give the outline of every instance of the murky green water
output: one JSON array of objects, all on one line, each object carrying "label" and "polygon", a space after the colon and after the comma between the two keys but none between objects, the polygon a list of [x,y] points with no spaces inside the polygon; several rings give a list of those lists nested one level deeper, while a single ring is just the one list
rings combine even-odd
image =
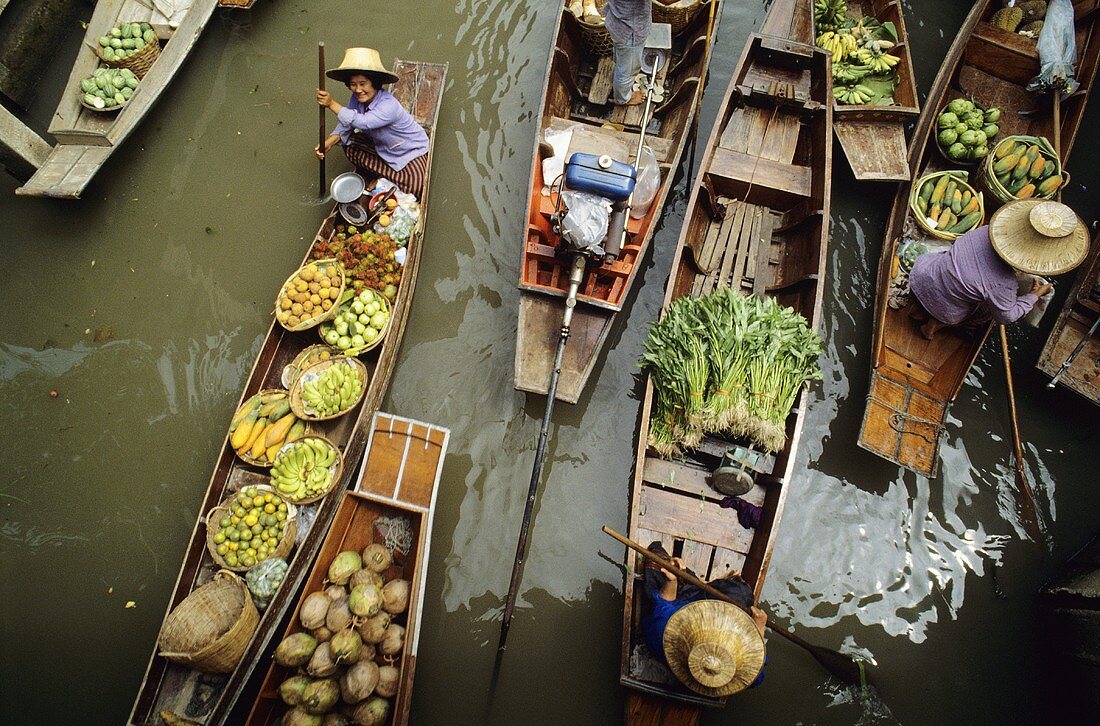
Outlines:
[{"label": "murky green water", "polygon": [[[518,611],[497,693],[487,701],[489,677],[542,404],[511,390],[521,229],[532,138],[556,3],[418,0],[405,6],[260,0],[253,12],[216,15],[177,82],[78,203],[15,198],[11,179],[0,178],[4,283],[0,288],[0,423],[6,431],[0,519],[0,711],[13,723],[117,723],[126,717],[142,676],[228,417],[267,327],[271,298],[324,214],[315,199],[313,48],[323,38],[334,57],[345,45],[376,45],[384,55],[451,63],[437,145],[426,247],[414,307],[387,409],[449,426],[454,434],[438,502],[413,710],[415,724],[605,724],[619,721],[623,698],[617,683],[621,609],[621,550],[598,531],[604,523],[625,531],[638,392],[635,364],[645,323],[655,317],[683,210],[684,180],[679,179],[641,286],[580,405],[559,407]],[[705,723],[1031,723],[1058,712],[1062,684],[1038,623],[1035,591],[1094,531],[1100,497],[1087,463],[1097,442],[1095,409],[1063,391],[1048,393],[1032,368],[1047,328],[1012,333],[1026,454],[1049,530],[1049,548],[1027,544],[1012,509],[1008,417],[998,353],[987,348],[951,413],[942,478],[928,483],[855,447],[866,389],[874,271],[891,188],[855,183],[837,155],[825,329],[829,352],[800,453],[805,472],[794,480],[765,594],[767,608],[814,642],[872,654],[881,700],[860,704],[801,653],[773,637],[767,683],[705,717]],[[906,5],[921,89],[927,88],[968,4],[930,0]],[[705,134],[742,45],[765,14],[760,0],[727,3],[703,112]],[[1094,103],[1070,165],[1075,181],[1066,197],[1088,221],[1098,216]],[[68,70],[58,69],[38,112],[46,119]]]}]

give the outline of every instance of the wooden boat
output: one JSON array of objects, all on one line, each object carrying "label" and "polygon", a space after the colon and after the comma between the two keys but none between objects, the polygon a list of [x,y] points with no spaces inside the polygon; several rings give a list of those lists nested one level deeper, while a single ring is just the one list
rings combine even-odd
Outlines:
[{"label": "wooden boat", "polygon": [[[887,306],[888,290],[895,271],[896,248],[903,238],[912,183],[899,186],[889,217],[878,270],[876,314],[870,390],[858,445],[917,473],[934,477],[938,467],[938,451],[948,407],[958,394],[988,332],[988,327],[972,333],[944,328],[931,341],[924,339],[906,311]],[[989,19],[1002,4],[988,0],[977,3],[966,18],[932,86],[912,140],[910,164],[916,180],[929,171],[951,168],[935,146],[936,118],[941,109],[954,98],[969,97],[984,108],[1001,108],[1001,135],[1029,134],[1054,139],[1050,97],[1037,98],[1024,87],[1040,70],[1034,41],[990,25]],[[1077,25],[1077,78],[1083,90],[1062,103],[1060,146],[1063,163],[1067,160],[1083,116],[1088,93],[1100,62],[1100,1],[1086,0],[1074,3]],[[987,216],[996,200],[986,197]],[[1020,112],[1038,111],[1034,116],[1020,116]]]},{"label": "wooden boat", "polygon": [[[874,181],[906,181],[910,179],[905,128],[916,120],[920,112],[907,31],[901,5],[897,0],[848,0],[848,17],[857,18],[872,16],[883,22],[892,22],[898,34],[898,43],[889,52],[901,59],[895,68],[899,80],[894,96],[894,104],[887,106],[865,106],[840,104],[834,100],[834,131],[857,180]],[[811,44],[815,41],[812,0],[776,0],[761,32]]]},{"label": "wooden boat", "polygon": [[[344,416],[320,423],[320,431],[340,448],[346,464],[336,490],[311,507],[317,511],[314,523],[289,560],[290,567],[280,591],[262,615],[257,631],[238,667],[228,677],[204,673],[164,659],[154,650],[128,723],[142,726],[159,723],[158,714],[166,712],[200,723],[221,723],[226,717],[275,632],[309,570],[339,504],[340,495],[354,475],[368,437],[371,419],[381,404],[389,384],[409,314],[421,254],[428,199],[426,178],[421,215],[407,247],[407,256],[398,292],[391,309],[390,329],[382,343],[360,358],[369,370],[368,388],[359,404]],[[205,514],[232,492],[246,485],[266,482],[265,474],[237,458],[227,440],[222,447],[199,513],[177,582],[167,607],[168,613],[197,587],[209,581],[218,569],[206,548]],[[439,111],[446,75],[447,65],[397,60],[394,68],[399,78],[392,92],[427,131],[430,139],[428,170],[429,177]],[[241,402],[261,389],[280,388],[282,371],[303,349],[318,342],[315,329],[292,334],[273,322],[243,391]],[[339,218],[335,207],[321,226],[310,248],[329,239]]]},{"label": "wooden boat", "polygon": [[[404,647],[397,665],[401,671],[399,690],[393,700],[389,726],[402,726],[408,722],[424,591],[426,584],[433,510],[449,437],[447,429],[378,412],[375,418],[363,464],[350,491],[345,494],[288,625],[279,640],[303,629],[299,620],[300,605],[307,595],[325,589],[328,565],[339,552],[350,550],[360,551],[369,544],[383,541],[383,535],[374,524],[381,517],[406,519],[413,536],[408,553],[395,552],[395,563],[383,573],[386,580],[401,578],[411,582],[408,611],[393,620],[406,628]],[[280,723],[280,718],[288,709],[278,695],[278,686],[294,672],[272,661],[246,723],[259,726]],[[385,665],[384,656],[378,655],[378,665]]]},{"label": "wooden boat", "polygon": [[[556,399],[575,404],[578,400],[606,342],[616,314],[626,302],[662,210],[693,123],[709,65],[722,0],[709,0],[679,34],[673,35],[673,47],[667,71],[659,75],[667,91],[664,102],[657,106],[646,137],[661,167],[661,187],[644,217],[628,220],[629,239],[616,263],[591,267],[579,291],[570,340],[566,348]],[[614,63],[610,55],[596,56],[587,49],[579,21],[564,10],[556,27],[540,113],[539,140],[544,129],[578,125],[568,150],[608,154],[621,161],[633,161],[643,107],[616,107],[608,104]],[[554,253],[558,239],[551,229],[550,217],[557,205],[557,194],[543,196],[542,189],[555,181],[543,178],[539,141],[535,143],[519,287],[521,291],[515,363],[515,388],[546,395],[569,283],[569,264]],[[623,126],[623,131],[602,127],[609,122]]]},{"label": "wooden boat", "polygon": [[[815,330],[819,324],[827,256],[832,144],[832,110],[828,54],[812,46],[770,36],[751,35],[724,98],[689,199],[663,304],[686,295],[698,296],[726,283],[748,295],[770,296],[801,313]],[[741,527],[733,510],[719,507],[723,496],[707,484],[709,469],[693,460],[699,455],[720,456],[739,442],[711,436],[685,460],[664,459],[647,445],[655,392],[648,378],[639,427],[629,524],[630,538],[645,545],[659,539],[669,552],[684,559],[689,568],[708,581],[738,571],[758,596],[764,584],[791,476],[809,396],[804,390],[787,420],[785,448],[770,460],[745,499],[764,508],[762,523],[754,530]],[[628,554],[619,682],[628,687],[627,724],[695,725],[704,706],[720,707],[726,700],[704,697],[687,689],[673,679],[655,680],[642,647],[639,623],[644,605],[640,577],[643,561]]]},{"label": "wooden boat", "polygon": [[1055,376],[1080,342],[1085,339],[1085,344],[1058,382],[1081,395],[1095,404],[1100,405],[1100,338],[1088,334],[1100,314],[1100,237],[1095,237],[1093,241],[1089,258],[1078,274],[1073,286],[1041,353],[1036,367],[1049,376]]},{"label": "wooden boat", "polygon": [[[183,65],[217,5],[219,0],[176,0],[171,18],[164,16],[156,3],[139,0],[100,0],[95,7],[63,94],[49,126],[49,132],[57,141],[46,161],[28,182],[16,190],[16,194],[77,199],[88,183],[113,152],[138,125]],[[77,91],[81,80],[89,76],[101,63],[95,51],[99,38],[120,22],[147,22],[152,25],[162,43],[160,55],[141,81],[127,105],[117,112],[96,112],[81,106]]]}]

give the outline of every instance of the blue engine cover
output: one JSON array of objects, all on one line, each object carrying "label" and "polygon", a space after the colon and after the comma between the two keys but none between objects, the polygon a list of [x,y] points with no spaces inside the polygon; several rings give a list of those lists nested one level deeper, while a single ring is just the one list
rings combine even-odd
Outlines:
[{"label": "blue engine cover", "polygon": [[571,156],[566,166],[565,177],[565,186],[571,190],[588,192],[615,201],[622,201],[627,199],[633,191],[636,181],[636,170],[632,165],[610,159],[610,157],[577,152]]}]

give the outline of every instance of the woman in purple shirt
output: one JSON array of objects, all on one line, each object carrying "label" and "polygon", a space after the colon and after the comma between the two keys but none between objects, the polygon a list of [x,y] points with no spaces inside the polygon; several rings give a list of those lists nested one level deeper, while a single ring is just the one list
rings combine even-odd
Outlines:
[{"label": "woman in purple shirt", "polygon": [[383,66],[377,51],[369,48],[348,48],[340,67],[325,72],[328,77],[345,83],[352,92],[347,106],[342,106],[326,91],[317,89],[317,102],[337,114],[338,123],[326,140],[323,148],[319,145],[313,149],[320,159],[338,142],[359,173],[369,178],[384,177],[397,184],[403,190],[421,198],[427,166],[428,137],[424,130],[391,93],[382,87],[399,79]]}]

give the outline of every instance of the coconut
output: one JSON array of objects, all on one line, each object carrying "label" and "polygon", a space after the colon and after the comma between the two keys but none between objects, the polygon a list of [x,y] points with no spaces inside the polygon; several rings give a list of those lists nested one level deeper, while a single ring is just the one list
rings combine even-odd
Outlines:
[{"label": "coconut", "polygon": [[310,634],[314,636],[318,643],[323,643],[329,641],[334,633],[323,625],[321,627],[311,630]]},{"label": "coconut", "polygon": [[312,682],[304,691],[301,707],[310,714],[322,715],[330,711],[340,698],[339,683],[334,679],[326,678]]},{"label": "coconut", "polygon": [[378,613],[384,603],[383,590],[372,584],[366,583],[356,586],[350,593],[347,600],[349,609],[356,615],[364,617],[372,617]]},{"label": "coconut", "polygon": [[302,699],[302,695],[305,688],[311,683],[312,679],[303,675],[295,675],[285,680],[278,688],[279,695],[283,702],[292,707],[299,705]]},{"label": "coconut", "polygon": [[384,584],[384,579],[382,575],[369,569],[365,568],[355,572],[349,580],[347,586],[350,591],[360,584],[371,584],[381,589]]},{"label": "coconut", "polygon": [[328,596],[330,600],[334,601],[347,597],[347,591],[343,586],[337,585],[330,585],[324,589],[324,593]]},{"label": "coconut", "polygon": [[375,691],[380,696],[388,698],[392,698],[397,694],[400,677],[400,669],[390,665],[386,665],[379,668],[379,676]]},{"label": "coconut", "polygon": [[352,713],[352,717],[356,724],[363,726],[382,726],[387,723],[390,710],[390,701],[376,696],[356,707]]},{"label": "coconut", "polygon": [[392,617],[387,613],[383,611],[373,617],[364,621],[357,626],[357,630],[362,638],[364,642],[377,644],[381,642],[390,623]]},{"label": "coconut", "polygon": [[361,556],[362,566],[376,573],[380,573],[386,570],[392,563],[392,556],[389,550],[383,545],[379,543],[374,543],[363,549]]},{"label": "coconut", "polygon": [[352,621],[352,613],[349,608],[347,599],[344,598],[331,603],[328,609],[325,621],[325,627],[335,633],[347,627]]},{"label": "coconut", "polygon": [[362,561],[359,553],[354,551],[345,551],[338,554],[332,561],[328,570],[328,581],[337,585],[345,585],[353,573],[362,568]]},{"label": "coconut", "polygon": [[306,672],[311,676],[318,678],[324,678],[333,675],[337,669],[337,662],[334,655],[331,642],[323,642],[315,650],[306,668]]},{"label": "coconut", "polygon": [[325,593],[321,592],[315,592],[308,595],[302,604],[299,615],[300,622],[305,629],[312,630],[319,628],[324,624],[327,611],[331,601]]},{"label": "coconut", "polygon": [[358,661],[362,647],[362,641],[360,636],[353,627],[348,627],[333,635],[330,644],[337,664],[353,663]]},{"label": "coconut", "polygon": [[347,717],[340,713],[332,712],[325,715],[322,722],[322,726],[350,726],[353,722]]},{"label": "coconut", "polygon": [[319,715],[312,714],[299,707],[295,707],[283,716],[281,722],[282,726],[322,726],[323,722],[323,718]]},{"label": "coconut", "polygon": [[399,655],[403,647],[405,638],[405,630],[402,626],[391,623],[386,629],[382,640],[379,647],[380,652],[384,655],[391,656]]},{"label": "coconut", "polygon": [[358,661],[374,660],[376,653],[376,648],[374,644],[364,642],[360,650]]},{"label": "coconut", "polygon": [[352,705],[359,703],[370,696],[374,691],[379,679],[379,667],[370,660],[356,663],[350,667],[340,679],[340,686],[342,698],[345,703]]},{"label": "coconut", "polygon": [[399,579],[386,583],[382,590],[383,602],[383,608],[385,611],[395,615],[403,612],[408,608],[409,594],[409,582],[405,580]]},{"label": "coconut", "polygon": [[293,668],[302,666],[309,661],[318,644],[316,639],[308,633],[300,632],[289,636],[282,641],[276,649],[274,656],[275,661],[280,665]]}]

